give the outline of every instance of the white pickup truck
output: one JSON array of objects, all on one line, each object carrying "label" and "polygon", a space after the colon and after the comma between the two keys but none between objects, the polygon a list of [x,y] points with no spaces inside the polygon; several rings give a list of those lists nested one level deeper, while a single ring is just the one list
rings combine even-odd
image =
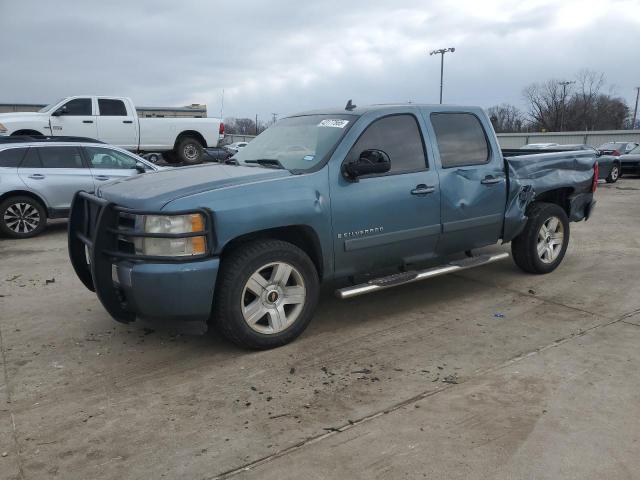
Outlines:
[{"label": "white pickup truck", "polygon": [[218,118],[139,118],[135,107],[130,98],[102,96],[74,96],[64,98],[49,105],[36,112],[21,112],[0,114],[0,136],[22,135],[69,136],[93,138],[137,153],[148,152],[163,152],[169,163],[182,162],[186,164],[196,164],[202,161],[205,147],[218,147],[218,142],[224,138],[224,123]]}]

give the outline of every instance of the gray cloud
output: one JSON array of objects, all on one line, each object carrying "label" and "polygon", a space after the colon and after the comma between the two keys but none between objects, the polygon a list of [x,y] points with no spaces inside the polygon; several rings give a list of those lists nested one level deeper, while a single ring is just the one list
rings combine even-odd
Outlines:
[{"label": "gray cloud", "polygon": [[603,71],[616,92],[631,103],[635,87],[640,81],[640,68],[636,51],[640,41],[640,5],[630,1],[593,2],[537,0],[525,3],[513,0],[477,1],[470,0],[392,2],[377,0],[303,2],[286,0],[270,2],[246,1],[241,3],[189,1],[69,1],[53,2],[0,0],[0,101],[46,102],[65,95],[89,93],[131,96],[138,105],[181,105],[194,102],[206,102],[212,114],[219,111],[221,92],[225,88],[225,116],[269,116],[271,112],[286,113],[344,103],[349,97],[359,104],[398,101],[435,102],[438,96],[439,59],[427,56],[430,49],[455,45],[456,52],[445,57],[445,102],[488,106],[505,101],[520,105],[522,88],[533,81],[571,77],[583,67]]}]

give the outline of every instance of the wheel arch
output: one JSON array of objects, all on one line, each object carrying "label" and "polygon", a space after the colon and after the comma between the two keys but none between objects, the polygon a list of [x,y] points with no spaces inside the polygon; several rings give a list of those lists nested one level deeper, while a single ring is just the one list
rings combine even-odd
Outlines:
[{"label": "wheel arch", "polygon": [[180,132],[176,138],[174,145],[174,150],[177,150],[179,144],[184,138],[188,137],[192,137],[199,141],[204,149],[207,147],[207,143],[203,135],[199,132],[195,130],[185,130]]},{"label": "wheel arch", "polygon": [[549,190],[536,195],[531,203],[529,208],[535,203],[543,202],[556,204],[564,210],[569,218],[571,214],[571,205],[570,198],[574,191],[573,187],[563,187],[557,189]]},{"label": "wheel arch", "polygon": [[315,230],[311,227],[306,225],[290,225],[251,232],[241,235],[230,240],[223,245],[221,251],[221,259],[231,251],[237,248],[248,241],[263,239],[275,239],[284,241],[293,244],[305,252],[310,257],[316,268],[319,278],[322,279],[324,273],[323,260],[323,253],[319,237]]},{"label": "wheel arch", "polygon": [[35,193],[31,191],[25,190],[13,190],[0,195],[0,203],[4,201],[9,198],[19,196],[26,196],[32,198],[40,203],[44,209],[48,216],[50,216],[50,208],[42,197]]},{"label": "wheel arch", "polygon": [[43,134],[35,130],[31,129],[20,129],[13,132],[12,132],[10,136],[44,136]]}]

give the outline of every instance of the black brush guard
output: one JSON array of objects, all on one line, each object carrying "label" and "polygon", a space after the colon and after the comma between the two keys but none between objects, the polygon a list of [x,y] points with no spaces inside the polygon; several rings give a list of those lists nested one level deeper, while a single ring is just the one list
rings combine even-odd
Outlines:
[{"label": "black brush guard", "polygon": [[[113,281],[113,264],[125,260],[133,262],[179,263],[209,258],[214,250],[213,239],[213,218],[211,212],[205,209],[196,209],[182,212],[157,212],[132,210],[118,206],[94,195],[81,191],[75,194],[71,207],[68,229],[68,249],[71,262],[78,277],[89,290],[94,291],[105,308],[114,319],[124,323],[129,323],[135,320],[136,314],[128,309],[123,290]],[[122,251],[119,246],[120,239],[140,237],[169,238],[182,238],[206,235],[207,250],[205,254],[181,257],[170,257],[143,255]],[[170,234],[149,233],[121,227],[120,222],[122,213],[130,215],[178,215],[198,213],[202,214],[205,220],[205,230],[201,232]]]}]

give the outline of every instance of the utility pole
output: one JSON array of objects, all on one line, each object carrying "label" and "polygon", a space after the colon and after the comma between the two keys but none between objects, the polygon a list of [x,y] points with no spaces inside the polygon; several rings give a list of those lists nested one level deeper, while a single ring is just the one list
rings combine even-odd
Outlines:
[{"label": "utility pole", "polygon": [[255,120],[255,134],[257,137],[258,133],[258,116],[256,113]]},{"label": "utility pole", "polygon": [[632,127],[630,128],[635,129],[636,123],[638,110],[638,106],[640,94],[640,87],[634,87],[637,91],[635,105],[633,118]]},{"label": "utility pole", "polygon": [[562,86],[563,90],[562,103],[561,119],[560,126],[560,131],[562,132],[564,128],[565,105],[566,93],[566,88],[568,85],[576,83],[575,81],[562,81],[558,83]]},{"label": "utility pole", "polygon": [[276,113],[272,113],[272,120],[274,124],[275,124],[277,120],[277,116],[280,114]]},{"label": "utility pole", "polygon": [[445,48],[431,51],[429,56],[436,54],[441,54],[440,85],[440,94],[439,103],[442,104],[443,94],[443,70],[444,54],[448,52],[454,53],[456,49],[451,47],[449,48]]}]

